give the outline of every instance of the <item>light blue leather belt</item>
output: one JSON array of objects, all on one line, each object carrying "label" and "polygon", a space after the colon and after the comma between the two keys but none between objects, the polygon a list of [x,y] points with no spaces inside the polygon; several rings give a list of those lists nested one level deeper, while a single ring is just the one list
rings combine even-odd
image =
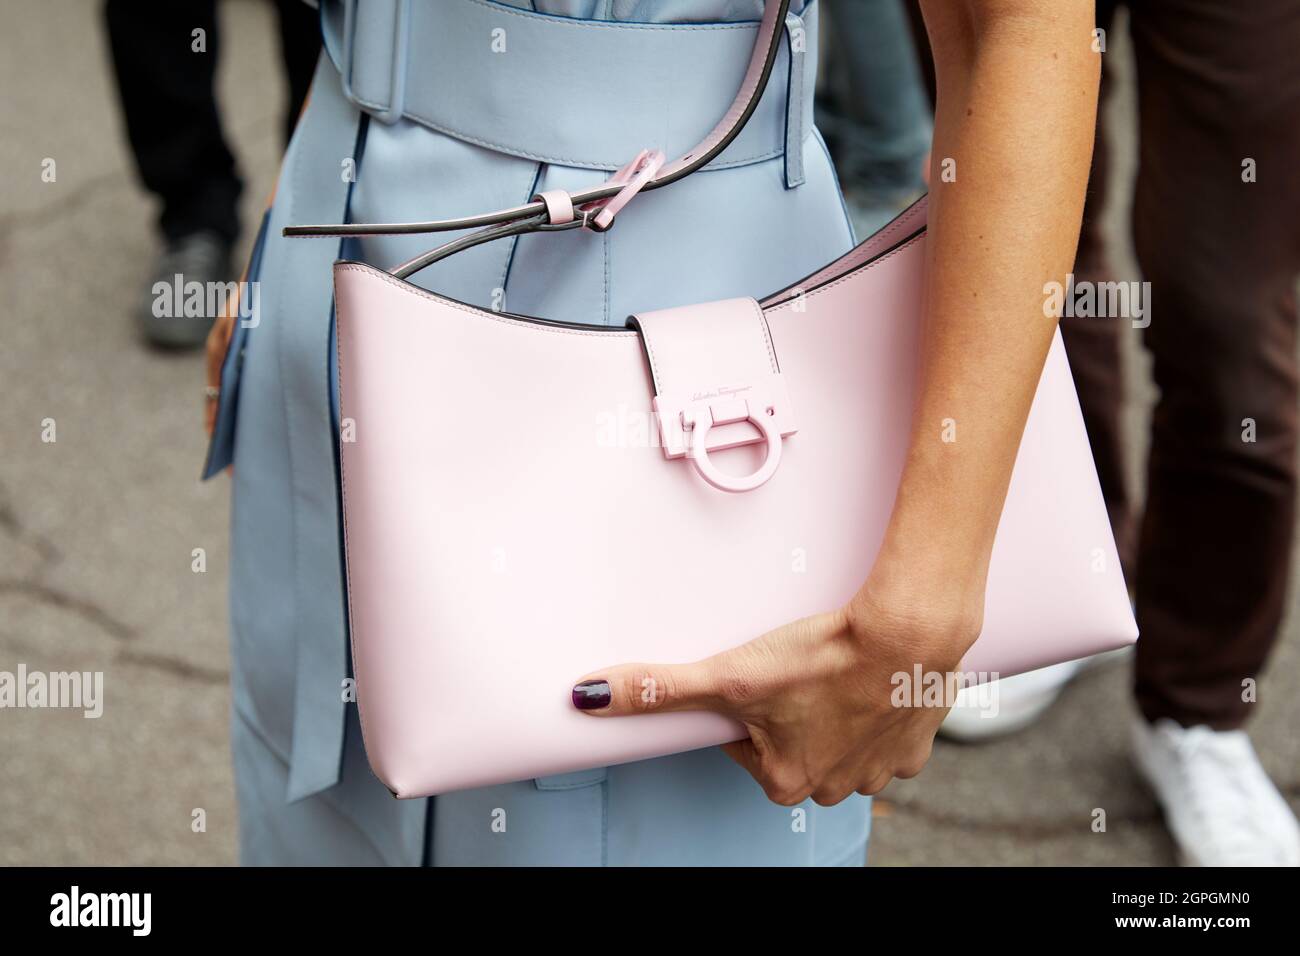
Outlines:
[{"label": "light blue leather belt", "polygon": [[[668,24],[586,20],[540,14],[485,0],[364,0],[321,0],[325,44],[349,99],[383,123],[405,119],[499,152],[563,166],[615,170],[644,148],[657,147],[674,157],[704,138],[727,108],[753,48],[757,22]],[[802,143],[811,132],[816,66],[816,3],[809,4],[802,16],[787,17],[786,38],[758,109],[735,141],[706,169],[742,165],[786,155],[786,187],[802,183]]]}]

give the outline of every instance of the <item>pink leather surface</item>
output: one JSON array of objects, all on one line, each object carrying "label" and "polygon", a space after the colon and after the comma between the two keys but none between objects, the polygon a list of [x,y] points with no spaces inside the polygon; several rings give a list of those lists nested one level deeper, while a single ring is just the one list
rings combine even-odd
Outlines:
[{"label": "pink leather surface", "polygon": [[754,300],[741,298],[635,314],[652,374],[652,386],[658,395],[688,392],[706,386],[744,380],[756,374],[778,374],[780,370],[764,314]]},{"label": "pink leather surface", "polygon": [[598,229],[608,229],[612,224],[615,216],[654,176],[664,164],[665,156],[662,150],[653,149],[645,149],[611,176],[609,181],[613,183],[624,183],[623,190],[608,199],[599,201],[586,208],[598,209],[593,220]]},{"label": "pink leather surface", "polygon": [[[655,392],[654,409],[661,417],[659,428],[667,455],[682,455],[686,438],[680,423],[681,413],[697,403],[703,412],[728,397],[759,402],[783,435],[795,431],[795,419],[762,310],[753,299],[736,299],[642,313],[634,317],[642,338]],[[755,426],[744,421],[714,426],[707,436],[706,445],[711,451],[759,441],[763,438]]]},{"label": "pink leather surface", "polygon": [[[375,772],[398,796],[411,797],[652,757],[737,739],[744,729],[727,719],[703,712],[593,721],[572,708],[569,689],[577,677],[623,661],[692,661],[744,642],[781,623],[844,603],[865,579],[880,541],[901,471],[916,383],[924,237],[801,298],[765,309],[772,346],[798,420],[771,481],[752,491],[729,495],[710,486],[684,461],[666,459],[649,418],[654,387],[638,335],[631,331],[544,326],[450,302],[364,265],[335,266],[342,416],[355,420],[355,441],[341,445],[353,653],[367,754]],[[993,554],[983,631],[964,668],[1006,675],[1132,643],[1136,631],[1060,336],[1051,348],[1021,448]],[[691,377],[736,377],[724,339],[695,351]],[[724,470],[752,471],[759,444],[711,455]],[[678,355],[690,326],[678,323],[672,332]],[[846,256],[828,276],[863,258],[860,248]]]}]

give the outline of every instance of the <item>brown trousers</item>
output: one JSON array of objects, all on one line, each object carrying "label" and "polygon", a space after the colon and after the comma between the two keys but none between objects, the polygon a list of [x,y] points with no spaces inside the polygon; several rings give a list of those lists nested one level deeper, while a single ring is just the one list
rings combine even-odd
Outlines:
[{"label": "brown trousers", "polygon": [[[1259,674],[1275,641],[1287,600],[1297,481],[1297,277],[1300,273],[1300,0],[1128,0],[1137,67],[1140,163],[1132,210],[1133,233],[1142,277],[1150,282],[1149,325],[1142,333],[1160,393],[1152,424],[1146,503],[1139,514],[1125,482],[1121,439],[1122,381],[1119,347],[1123,318],[1066,318],[1062,328],[1120,551],[1135,592],[1139,627],[1135,696],[1144,716],[1227,729],[1242,725],[1249,713],[1245,682]],[[1105,149],[1099,134],[1076,271],[1077,280],[1137,279],[1112,275],[1099,237],[1098,214],[1107,175]],[[1116,0],[1098,0],[1098,24],[1108,31]],[[1256,182],[1243,182],[1244,161],[1254,159]]]}]

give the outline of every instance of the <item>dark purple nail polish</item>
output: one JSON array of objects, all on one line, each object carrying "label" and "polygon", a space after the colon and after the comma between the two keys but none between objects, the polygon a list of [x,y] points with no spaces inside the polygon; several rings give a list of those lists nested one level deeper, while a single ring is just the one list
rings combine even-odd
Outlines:
[{"label": "dark purple nail polish", "polygon": [[575,707],[581,710],[597,710],[608,706],[611,701],[610,685],[604,680],[588,680],[575,685],[572,689],[572,700]]}]

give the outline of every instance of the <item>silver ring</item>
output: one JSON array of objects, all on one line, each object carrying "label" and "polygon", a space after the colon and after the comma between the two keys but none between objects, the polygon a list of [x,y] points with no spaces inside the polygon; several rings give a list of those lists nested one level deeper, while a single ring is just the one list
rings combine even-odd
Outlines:
[{"label": "silver ring", "polygon": [[221,391],[219,386],[207,385],[204,388],[204,394],[207,399],[212,400],[218,399]]}]

